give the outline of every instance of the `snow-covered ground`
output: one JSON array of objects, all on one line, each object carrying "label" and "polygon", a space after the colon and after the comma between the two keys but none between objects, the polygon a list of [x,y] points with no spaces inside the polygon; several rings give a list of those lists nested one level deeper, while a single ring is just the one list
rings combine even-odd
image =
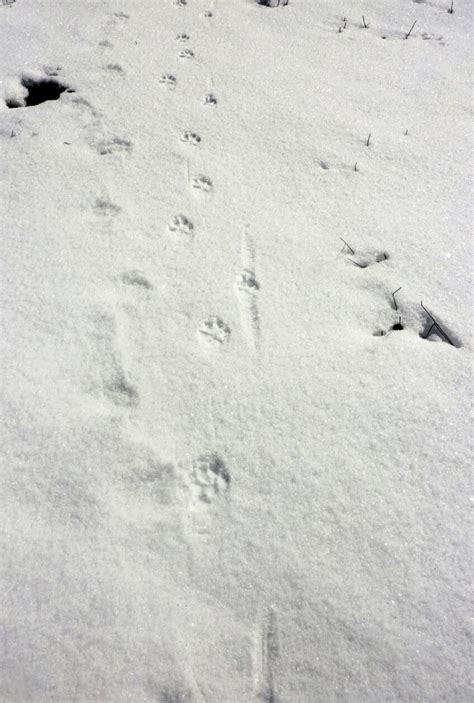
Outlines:
[{"label": "snow-covered ground", "polygon": [[[3,440],[1,588],[2,631],[0,701],[7,703],[139,703],[303,703],[470,702],[470,647],[469,602],[471,557],[468,536],[470,445],[469,423],[471,328],[470,296],[471,84],[472,11],[469,0],[434,0],[290,0],[289,6],[270,9],[246,0],[21,0],[0,8],[0,219],[2,226],[2,280]],[[58,100],[26,105],[45,80],[67,87]]]}]

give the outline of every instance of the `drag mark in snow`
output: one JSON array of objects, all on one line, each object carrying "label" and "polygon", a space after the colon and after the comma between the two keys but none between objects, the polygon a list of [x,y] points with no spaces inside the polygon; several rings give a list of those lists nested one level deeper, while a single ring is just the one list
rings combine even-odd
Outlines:
[{"label": "drag mark in snow", "polygon": [[242,324],[250,347],[255,350],[258,346],[260,337],[260,316],[258,306],[258,294],[260,287],[255,274],[255,250],[253,242],[247,231],[245,231],[242,240],[242,261],[244,268],[236,278],[235,288],[239,306]]},{"label": "drag mark in snow", "polygon": [[279,644],[277,616],[274,607],[270,606],[262,619],[258,631],[256,641],[256,660],[255,675],[256,692],[257,698],[265,703],[277,703],[276,682],[275,682],[279,653]]}]

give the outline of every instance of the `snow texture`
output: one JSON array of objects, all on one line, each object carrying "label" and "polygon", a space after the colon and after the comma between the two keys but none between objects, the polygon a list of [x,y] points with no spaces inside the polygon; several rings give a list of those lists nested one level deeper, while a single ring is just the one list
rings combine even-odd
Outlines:
[{"label": "snow texture", "polygon": [[471,350],[470,269],[472,115],[470,73],[472,10],[469,0],[430,0],[294,0],[273,8],[248,0],[21,0],[0,6],[0,221],[2,225],[2,399],[3,417],[0,701],[7,703],[258,703],[472,702],[470,682],[471,631],[468,617],[471,575],[469,528],[471,444],[469,419]]}]

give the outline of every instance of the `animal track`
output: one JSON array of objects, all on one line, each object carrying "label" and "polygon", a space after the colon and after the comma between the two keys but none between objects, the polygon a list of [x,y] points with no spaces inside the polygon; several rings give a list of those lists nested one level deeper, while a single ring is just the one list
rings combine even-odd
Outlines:
[{"label": "animal track", "polygon": [[137,270],[131,270],[125,272],[121,274],[120,278],[122,282],[126,285],[139,287],[145,289],[152,289],[153,287],[146,277],[143,273]]},{"label": "animal track", "polygon": [[[136,511],[130,510],[131,516],[134,517],[134,512],[138,513],[143,521],[143,508],[145,504],[154,520],[165,521],[171,517],[166,515],[165,506],[172,506],[176,485],[176,473],[173,464],[161,462],[152,451],[142,447],[137,447],[136,463],[132,466],[132,471],[123,476],[125,488],[130,495],[130,508],[136,507]],[[160,510],[156,511],[156,505],[160,505]]]},{"label": "animal track", "polygon": [[260,287],[255,274],[255,248],[252,240],[248,232],[244,232],[242,239],[242,262],[245,267],[236,278],[235,285],[235,289],[238,301],[242,326],[244,330],[250,348],[254,350],[258,347],[260,339],[260,317],[258,305],[258,294]]},{"label": "animal track", "polygon": [[132,142],[126,139],[118,137],[115,137],[109,140],[104,140],[100,142],[97,147],[97,150],[100,155],[107,155],[115,153],[125,152],[129,153],[132,149]]},{"label": "animal track", "polygon": [[179,58],[190,59],[194,58],[194,53],[192,50],[188,49],[184,49],[184,50],[179,51],[178,56]]},{"label": "animal track", "polygon": [[193,132],[187,131],[186,131],[181,135],[180,140],[181,142],[194,146],[195,146],[199,145],[201,141],[201,137],[197,134]]},{"label": "animal track", "polygon": [[159,82],[162,84],[171,86],[175,86],[177,81],[176,77],[172,74],[168,73],[164,73],[159,77]]},{"label": "animal track", "polygon": [[118,343],[117,322],[115,315],[110,313],[100,313],[95,316],[93,337],[99,357],[99,371],[104,395],[112,401],[116,406],[129,407],[137,406],[139,402],[139,395],[137,390],[128,378],[121,360],[120,347]]},{"label": "animal track", "polygon": [[241,291],[249,292],[253,292],[258,291],[260,287],[255,277],[255,273],[248,269],[244,269],[237,277],[236,282],[237,288]]},{"label": "animal track", "polygon": [[204,95],[202,99],[202,103],[205,105],[217,105],[217,99],[214,94],[210,93],[205,95]]},{"label": "animal track", "polygon": [[207,18],[211,18],[213,17],[213,13],[210,11],[205,11],[204,13],[204,17]]},{"label": "animal track", "polygon": [[127,14],[121,11],[113,13],[113,16],[123,21],[130,19],[130,15]]},{"label": "animal track", "polygon": [[176,40],[181,42],[185,42],[189,41],[190,37],[188,34],[184,33],[180,33],[176,36]]},{"label": "animal track", "polygon": [[109,200],[104,198],[98,198],[95,202],[94,207],[98,214],[105,215],[117,215],[122,210],[119,206],[113,203]]},{"label": "animal track", "polygon": [[134,386],[128,382],[124,375],[122,370],[119,369],[105,384],[105,393],[116,405],[127,406],[129,407],[138,405],[139,398],[138,393]]},{"label": "animal track", "polygon": [[168,229],[172,232],[176,232],[184,235],[191,236],[194,231],[194,225],[189,219],[182,215],[175,215],[171,221],[168,225]]},{"label": "animal track", "polygon": [[193,703],[194,699],[192,693],[189,689],[185,689],[172,687],[172,688],[166,686],[160,689],[158,699],[159,703]]},{"label": "animal track", "polygon": [[99,46],[107,48],[113,48],[113,44],[108,40],[106,38],[105,40],[101,40],[98,44]]},{"label": "animal track", "polygon": [[175,0],[174,4],[179,7],[185,7],[187,4],[187,0]]},{"label": "animal track", "polygon": [[224,493],[230,488],[230,475],[222,459],[215,454],[201,456],[192,462],[188,479],[190,489],[196,499],[205,503],[210,504],[215,497]]},{"label": "animal track", "polygon": [[72,98],[72,104],[84,113],[84,114],[89,113],[96,121],[100,119],[101,113],[93,106],[91,102],[82,97],[76,96]]},{"label": "animal track", "polygon": [[57,77],[62,68],[60,65],[54,66],[45,65],[43,68],[45,75],[46,75],[50,77]]},{"label": "animal track", "polygon": [[199,328],[199,333],[202,339],[206,340],[209,344],[222,345],[228,341],[230,336],[230,327],[218,316],[212,315],[202,322]]},{"label": "animal track", "polygon": [[211,179],[203,175],[199,175],[192,177],[191,182],[192,188],[205,192],[209,192],[212,190],[213,186]]},{"label": "animal track", "polygon": [[435,35],[430,33],[424,32],[421,35],[421,36],[423,40],[430,40],[434,39],[434,40],[442,42],[443,40],[443,36],[441,35]]},{"label": "animal track", "polygon": [[114,72],[121,75],[125,75],[125,72],[121,65],[117,63],[108,63],[105,68],[109,71]]},{"label": "animal track", "polygon": [[223,345],[229,341],[231,331],[229,326],[218,316],[211,316],[200,324],[199,331],[201,338],[209,344],[216,347]]},{"label": "animal track", "polygon": [[185,505],[186,510],[183,515],[184,527],[191,544],[195,535],[210,534],[211,520],[222,501],[228,499],[230,488],[230,474],[224,462],[219,455],[212,453],[202,455],[188,464],[181,466],[183,482]]}]

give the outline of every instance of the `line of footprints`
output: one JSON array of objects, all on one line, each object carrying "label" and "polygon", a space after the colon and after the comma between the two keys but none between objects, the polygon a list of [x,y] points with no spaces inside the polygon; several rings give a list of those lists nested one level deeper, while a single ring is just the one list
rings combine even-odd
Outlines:
[{"label": "line of footprints", "polygon": [[[241,313],[242,325],[250,348],[255,350],[258,345],[259,335],[259,315],[256,295],[260,287],[256,279],[255,268],[255,254],[247,231],[243,236],[242,249],[243,270],[236,276],[235,288]],[[219,349],[229,341],[231,332],[230,327],[217,315],[211,315],[200,324],[198,331],[201,341],[207,346]],[[195,234],[195,228],[193,222],[185,215],[180,213],[173,216],[169,222],[167,228],[169,233],[191,239]],[[191,186],[195,191],[205,194],[210,194],[214,186],[210,177],[203,174],[187,175]],[[181,143],[186,147],[199,147],[201,143],[201,136],[192,130],[186,130],[179,137]],[[177,84],[177,76],[173,73],[164,72],[160,78],[160,83],[166,88],[174,90]],[[195,52],[191,49],[186,47],[178,51],[178,60],[189,61],[195,59]],[[200,100],[203,106],[217,106],[218,101],[214,93],[205,93]],[[175,38],[179,44],[187,44],[190,40],[190,34],[180,32]],[[179,7],[186,7],[187,0],[175,0],[175,5]],[[209,19],[213,16],[212,12],[206,11],[203,16]]]},{"label": "line of footprints", "polygon": [[[130,270],[121,274],[116,281],[121,287],[121,295],[110,306],[97,308],[91,317],[93,346],[100,360],[90,384],[89,389],[99,388],[104,398],[119,411],[132,415],[139,409],[141,403],[140,390],[130,366],[130,338],[135,337],[133,344],[139,350],[144,341],[136,324],[139,310],[146,304],[153,285],[143,273],[137,270]],[[228,505],[231,480],[229,470],[219,454],[212,451],[205,451],[193,458],[163,467],[148,444],[146,438],[139,436],[138,443],[146,454],[143,477],[137,475],[130,491],[130,500],[141,482],[150,495],[157,496],[160,503],[167,505],[173,495],[184,508],[180,512],[185,534],[191,545],[197,536],[203,537],[211,533],[214,518]],[[202,323],[199,329],[199,337],[219,348],[229,339],[230,329],[218,316],[211,316]],[[109,156],[119,152],[129,153],[133,147],[131,141],[118,137],[97,142],[95,137],[92,144],[100,156]],[[192,238],[195,227],[188,218],[177,214],[168,225],[169,231]],[[95,210],[100,215],[114,215],[121,210],[105,197],[96,199]],[[203,193],[211,193],[213,184],[207,176],[197,175],[189,180],[193,188]],[[199,146],[201,138],[192,131],[180,135],[183,144],[190,147]],[[108,25],[128,20],[128,15],[113,13]],[[192,60],[195,54],[188,48],[178,53],[181,60]],[[162,83],[174,86],[177,78],[166,74],[162,77]],[[215,97],[208,95],[203,100],[204,104],[213,105],[217,103]],[[177,39],[180,43],[189,41],[189,35],[179,34]],[[114,47],[108,39],[99,43],[106,49]],[[92,111],[92,107],[83,100],[79,105]],[[98,115],[94,120],[94,131],[101,123]],[[184,7],[186,2],[176,3]]]}]

